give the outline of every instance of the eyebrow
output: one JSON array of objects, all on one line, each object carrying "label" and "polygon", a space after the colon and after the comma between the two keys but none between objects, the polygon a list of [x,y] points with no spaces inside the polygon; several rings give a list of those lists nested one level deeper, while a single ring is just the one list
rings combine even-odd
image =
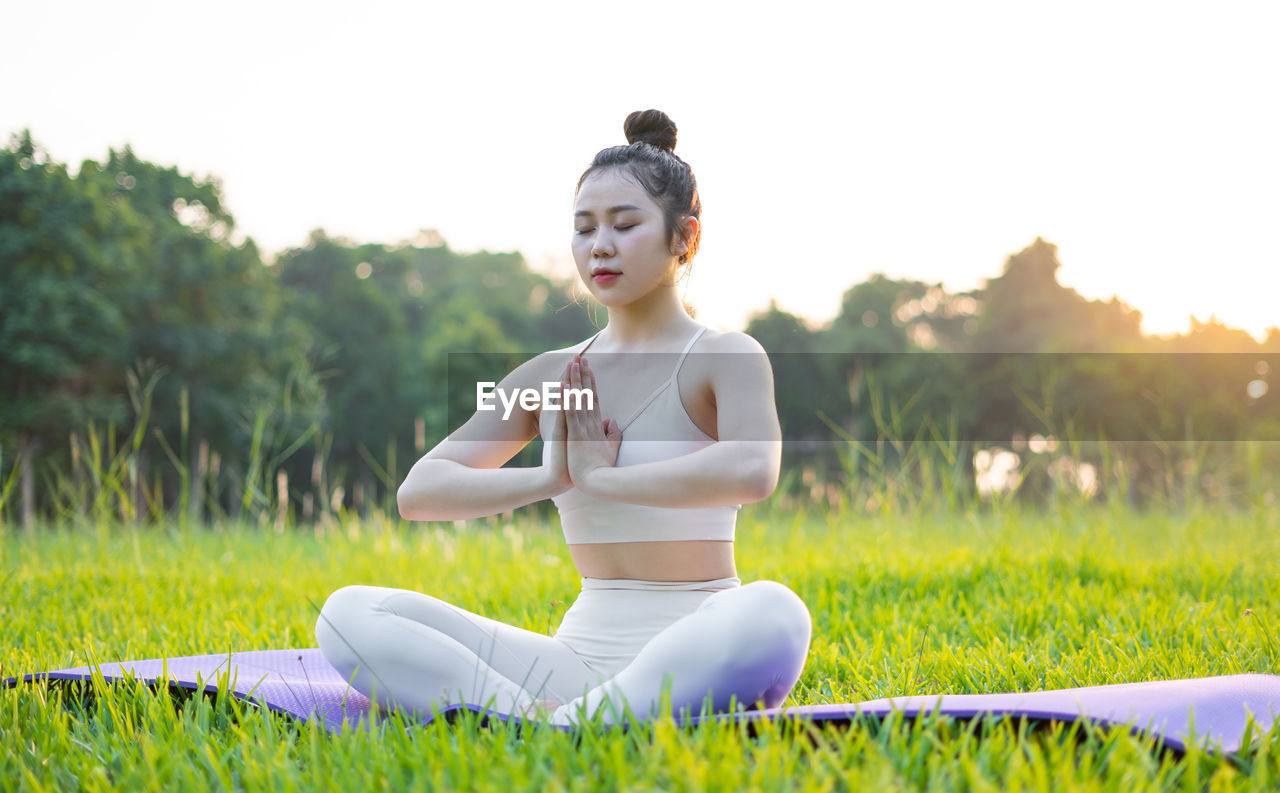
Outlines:
[{"label": "eyebrow", "polygon": [[[612,215],[622,211],[631,210],[641,211],[640,207],[628,204],[612,206],[606,210],[606,214]],[[588,216],[594,214],[587,210],[580,210],[575,213],[574,217]]]}]

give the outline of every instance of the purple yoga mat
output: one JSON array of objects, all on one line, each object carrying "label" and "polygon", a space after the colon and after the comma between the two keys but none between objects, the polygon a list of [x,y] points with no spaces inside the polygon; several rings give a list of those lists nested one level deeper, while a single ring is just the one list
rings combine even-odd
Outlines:
[{"label": "purple yoga mat", "polygon": [[[1071,722],[1081,720],[1110,725],[1129,725],[1135,733],[1153,735],[1164,745],[1182,752],[1192,741],[1210,750],[1232,753],[1241,749],[1250,713],[1263,734],[1280,719],[1280,675],[1240,674],[1195,679],[1119,684],[1027,693],[907,696],[845,704],[818,705],[716,714],[676,720],[689,725],[712,720],[756,721],[775,717],[845,724],[862,717],[883,717],[897,711],[909,716],[926,712],[966,719],[983,714],[1021,716],[1031,719]],[[379,723],[384,717],[371,713],[368,698],[351,688],[316,648],[303,649],[257,651],[108,663],[98,666],[105,680],[143,679],[152,684],[166,678],[170,685],[196,690],[217,689],[220,676],[237,696],[305,721],[316,717],[331,731]],[[90,666],[24,675],[21,683],[43,678],[55,680],[90,680]],[[442,715],[464,710],[485,713],[479,705],[455,705],[442,710]],[[503,720],[519,718],[490,711],[487,716]],[[5,686],[17,685],[19,677],[4,679]],[[555,726],[567,732],[575,728]]]}]

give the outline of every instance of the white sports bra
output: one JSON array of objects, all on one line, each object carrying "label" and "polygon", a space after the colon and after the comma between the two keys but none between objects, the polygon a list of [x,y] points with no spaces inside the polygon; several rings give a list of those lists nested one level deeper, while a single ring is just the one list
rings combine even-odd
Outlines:
[{"label": "white sports bra", "polygon": [[[734,540],[736,516],[741,504],[707,508],[672,508],[648,506],[596,498],[573,487],[551,500],[558,508],[566,541],[570,544],[654,541]],[[685,357],[706,328],[701,327],[682,351],[670,377],[655,390],[626,422],[618,424],[623,435],[616,462],[618,467],[668,459],[689,454],[716,442],[697,427],[689,416],[680,397],[677,377]],[[539,414],[539,431],[544,440],[554,429],[554,414],[544,410]],[[582,353],[595,341],[596,335],[577,354]],[[543,461],[547,460],[549,450],[544,442]]]}]

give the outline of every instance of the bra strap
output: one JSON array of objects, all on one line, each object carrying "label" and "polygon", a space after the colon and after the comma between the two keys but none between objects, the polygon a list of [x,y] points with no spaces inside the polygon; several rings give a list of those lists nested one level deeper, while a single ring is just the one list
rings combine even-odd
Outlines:
[{"label": "bra strap", "polygon": [[647,408],[657,397],[673,385],[677,385],[677,375],[685,358],[698,338],[706,330],[705,326],[698,330],[682,351],[671,376],[654,390],[649,396],[624,423],[620,424],[620,429],[624,432]]},{"label": "bra strap", "polygon": [[673,372],[671,376],[671,380],[676,380],[677,376],[688,353],[706,329],[704,325],[698,330],[686,345],[679,357],[677,361]]},{"label": "bra strap", "polygon": [[583,355],[586,351],[594,342],[603,331],[602,329],[590,339],[587,343],[582,349],[578,351],[577,355]]}]

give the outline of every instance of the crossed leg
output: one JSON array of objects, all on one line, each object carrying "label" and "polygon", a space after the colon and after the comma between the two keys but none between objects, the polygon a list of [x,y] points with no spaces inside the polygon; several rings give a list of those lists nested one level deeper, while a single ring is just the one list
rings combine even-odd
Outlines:
[{"label": "crossed leg", "polygon": [[487,706],[501,713],[522,713],[538,700],[566,701],[574,694],[601,681],[567,645],[554,638],[483,617],[423,593],[401,589],[357,585],[340,588],[328,597],[316,624],[316,637],[323,655],[355,688],[384,707],[392,707],[421,715],[450,704],[466,703]]},{"label": "crossed leg", "polygon": [[487,706],[501,713],[524,713],[539,700],[563,702],[551,715],[552,724],[575,725],[597,716],[609,724],[621,722],[627,710],[641,719],[654,716],[668,684],[672,712],[698,714],[709,699],[711,712],[727,712],[732,705],[775,707],[785,699],[803,671],[811,635],[811,618],[803,601],[783,584],[762,580],[712,594],[693,611],[656,634],[624,669],[605,681],[560,640],[483,617],[428,595],[408,590],[368,586],[345,586],[329,596],[316,623],[316,637],[323,655],[355,688],[379,704],[423,715],[449,704],[466,703]]},{"label": "crossed leg", "polygon": [[631,663],[613,677],[555,710],[551,719],[553,724],[574,725],[597,716],[610,725],[623,721],[627,707],[640,720],[656,715],[665,684],[670,684],[670,707],[674,714],[698,715],[709,698],[711,712],[729,712],[734,701],[742,708],[760,703],[766,708],[779,706],[799,679],[806,659],[812,631],[811,617],[803,601],[783,583],[761,580],[711,594],[695,611],[669,625],[646,644]]}]

